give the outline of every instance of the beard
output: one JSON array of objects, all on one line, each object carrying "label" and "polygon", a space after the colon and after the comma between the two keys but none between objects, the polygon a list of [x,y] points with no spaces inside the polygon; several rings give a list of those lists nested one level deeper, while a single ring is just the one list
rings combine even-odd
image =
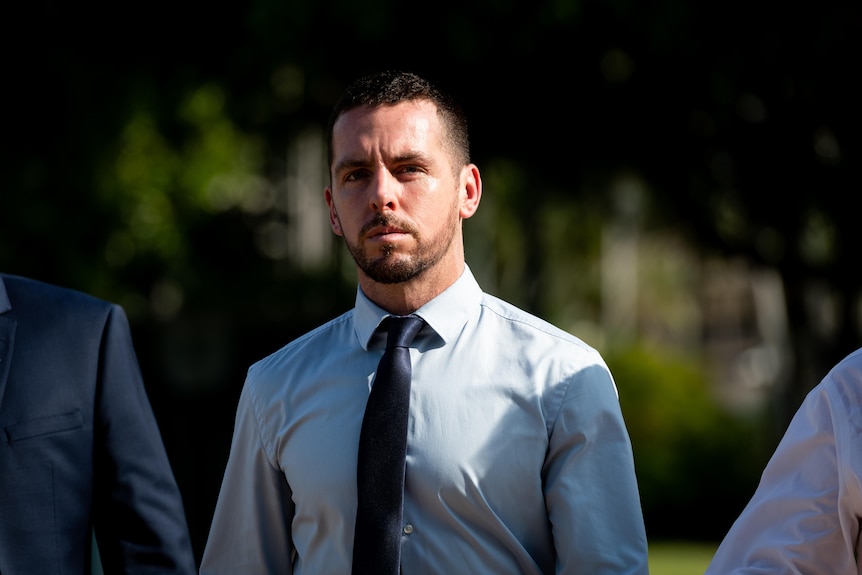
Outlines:
[{"label": "beard", "polygon": [[[452,218],[450,224],[434,237],[427,241],[423,239],[416,227],[389,214],[379,214],[360,230],[357,241],[353,243],[345,237],[345,243],[356,264],[363,273],[376,282],[383,284],[395,284],[402,283],[415,279],[439,262],[448,251],[456,233],[458,222],[458,218]],[[362,247],[362,239],[368,231],[379,226],[394,226],[413,237],[416,244],[415,249],[410,254],[398,253],[398,245],[394,243],[382,245],[376,255],[367,255]]]}]

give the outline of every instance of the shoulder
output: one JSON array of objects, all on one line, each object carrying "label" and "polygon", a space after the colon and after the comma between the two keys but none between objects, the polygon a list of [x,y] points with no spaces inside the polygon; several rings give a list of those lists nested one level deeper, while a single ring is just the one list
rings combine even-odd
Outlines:
[{"label": "shoulder", "polygon": [[317,396],[322,392],[326,382],[331,380],[332,373],[342,371],[345,365],[351,364],[350,354],[362,350],[358,344],[350,344],[357,339],[353,332],[352,310],[320,326],[292,341],[275,352],[254,363],[249,367],[241,393],[239,411],[252,414],[262,438],[266,438],[265,443],[270,446],[279,432],[280,426],[285,417],[288,406],[295,406],[308,391]]},{"label": "shoulder", "polygon": [[117,306],[111,303],[80,291],[20,276],[7,274],[0,274],[0,299],[5,291],[9,309],[14,313],[22,313],[55,311],[61,309],[66,311],[77,310],[82,313],[106,313]]},{"label": "shoulder", "polygon": [[253,380],[273,371],[281,371],[293,363],[300,361],[320,361],[333,352],[342,348],[350,342],[353,335],[353,309],[321,325],[290,342],[278,350],[251,365],[249,369],[249,380]]},{"label": "shoulder", "polygon": [[862,388],[862,347],[854,351],[845,357],[834,366],[824,380],[824,382],[832,382],[833,385],[838,383]]},{"label": "shoulder", "polygon": [[858,443],[862,430],[862,359],[862,349],[853,352],[833,366],[826,376],[808,392],[789,424],[781,443],[787,450],[789,445],[796,449],[820,444],[811,439],[833,437],[841,459],[857,461]]},{"label": "shoulder", "polygon": [[0,317],[16,324],[16,338],[32,338],[36,341],[66,340],[70,342],[97,344],[104,341],[120,342],[124,345],[130,345],[130,326],[126,315],[121,306],[80,291],[24,277],[0,273]]},{"label": "shoulder", "polygon": [[481,333],[492,337],[486,345],[491,345],[496,353],[512,357],[517,356],[523,365],[528,366],[531,373],[547,383],[554,393],[566,393],[567,389],[574,394],[589,393],[599,390],[607,390],[609,398],[617,398],[616,384],[604,359],[598,351],[578,337],[538,317],[496,297],[484,294],[479,323]]},{"label": "shoulder", "polygon": [[820,397],[828,397],[832,409],[841,409],[847,416],[857,418],[862,426],[862,414],[859,407],[862,403],[862,347],[849,354],[836,364],[816,387],[810,391],[806,402],[818,401]]},{"label": "shoulder", "polygon": [[496,318],[502,324],[506,326],[506,330],[512,332],[518,332],[553,341],[557,344],[588,355],[599,355],[595,349],[578,337],[547,321],[497,297],[484,293],[481,306],[483,315],[486,319],[489,315]]}]

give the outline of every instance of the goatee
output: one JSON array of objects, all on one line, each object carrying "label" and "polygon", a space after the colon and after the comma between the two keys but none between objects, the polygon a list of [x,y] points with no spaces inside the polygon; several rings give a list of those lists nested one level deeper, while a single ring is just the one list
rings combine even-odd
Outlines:
[{"label": "goatee", "polygon": [[371,279],[381,284],[394,284],[406,282],[420,275],[432,262],[425,261],[421,256],[422,249],[418,231],[413,225],[388,214],[378,214],[363,226],[359,234],[360,242],[372,230],[379,227],[394,227],[413,237],[419,246],[420,258],[398,257],[395,252],[398,246],[393,243],[380,246],[379,255],[373,257],[365,255],[360,246],[351,244],[345,237],[345,242],[351,255],[359,268]]}]

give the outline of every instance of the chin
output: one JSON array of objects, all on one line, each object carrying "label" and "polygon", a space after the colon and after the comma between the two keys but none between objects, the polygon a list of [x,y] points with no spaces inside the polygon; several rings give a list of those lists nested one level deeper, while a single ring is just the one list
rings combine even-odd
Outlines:
[{"label": "chin", "polygon": [[412,280],[419,276],[425,271],[425,267],[413,260],[404,258],[384,257],[371,262],[367,262],[361,268],[368,277],[376,282],[383,284],[395,284],[404,283]]}]

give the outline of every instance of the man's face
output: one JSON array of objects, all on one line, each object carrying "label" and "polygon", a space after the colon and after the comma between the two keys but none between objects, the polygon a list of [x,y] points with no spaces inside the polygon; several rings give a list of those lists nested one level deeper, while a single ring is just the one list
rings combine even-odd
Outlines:
[{"label": "man's face", "polygon": [[350,110],[339,117],[333,128],[331,182],[325,193],[334,232],[344,238],[350,252],[361,271],[374,281],[386,284],[405,282],[432,268],[449,265],[460,256],[463,264],[461,229],[461,218],[473,215],[464,211],[464,181],[469,175],[469,169],[452,166],[452,156],[446,144],[444,127],[440,121],[434,104],[421,100],[374,108],[364,106]]}]

